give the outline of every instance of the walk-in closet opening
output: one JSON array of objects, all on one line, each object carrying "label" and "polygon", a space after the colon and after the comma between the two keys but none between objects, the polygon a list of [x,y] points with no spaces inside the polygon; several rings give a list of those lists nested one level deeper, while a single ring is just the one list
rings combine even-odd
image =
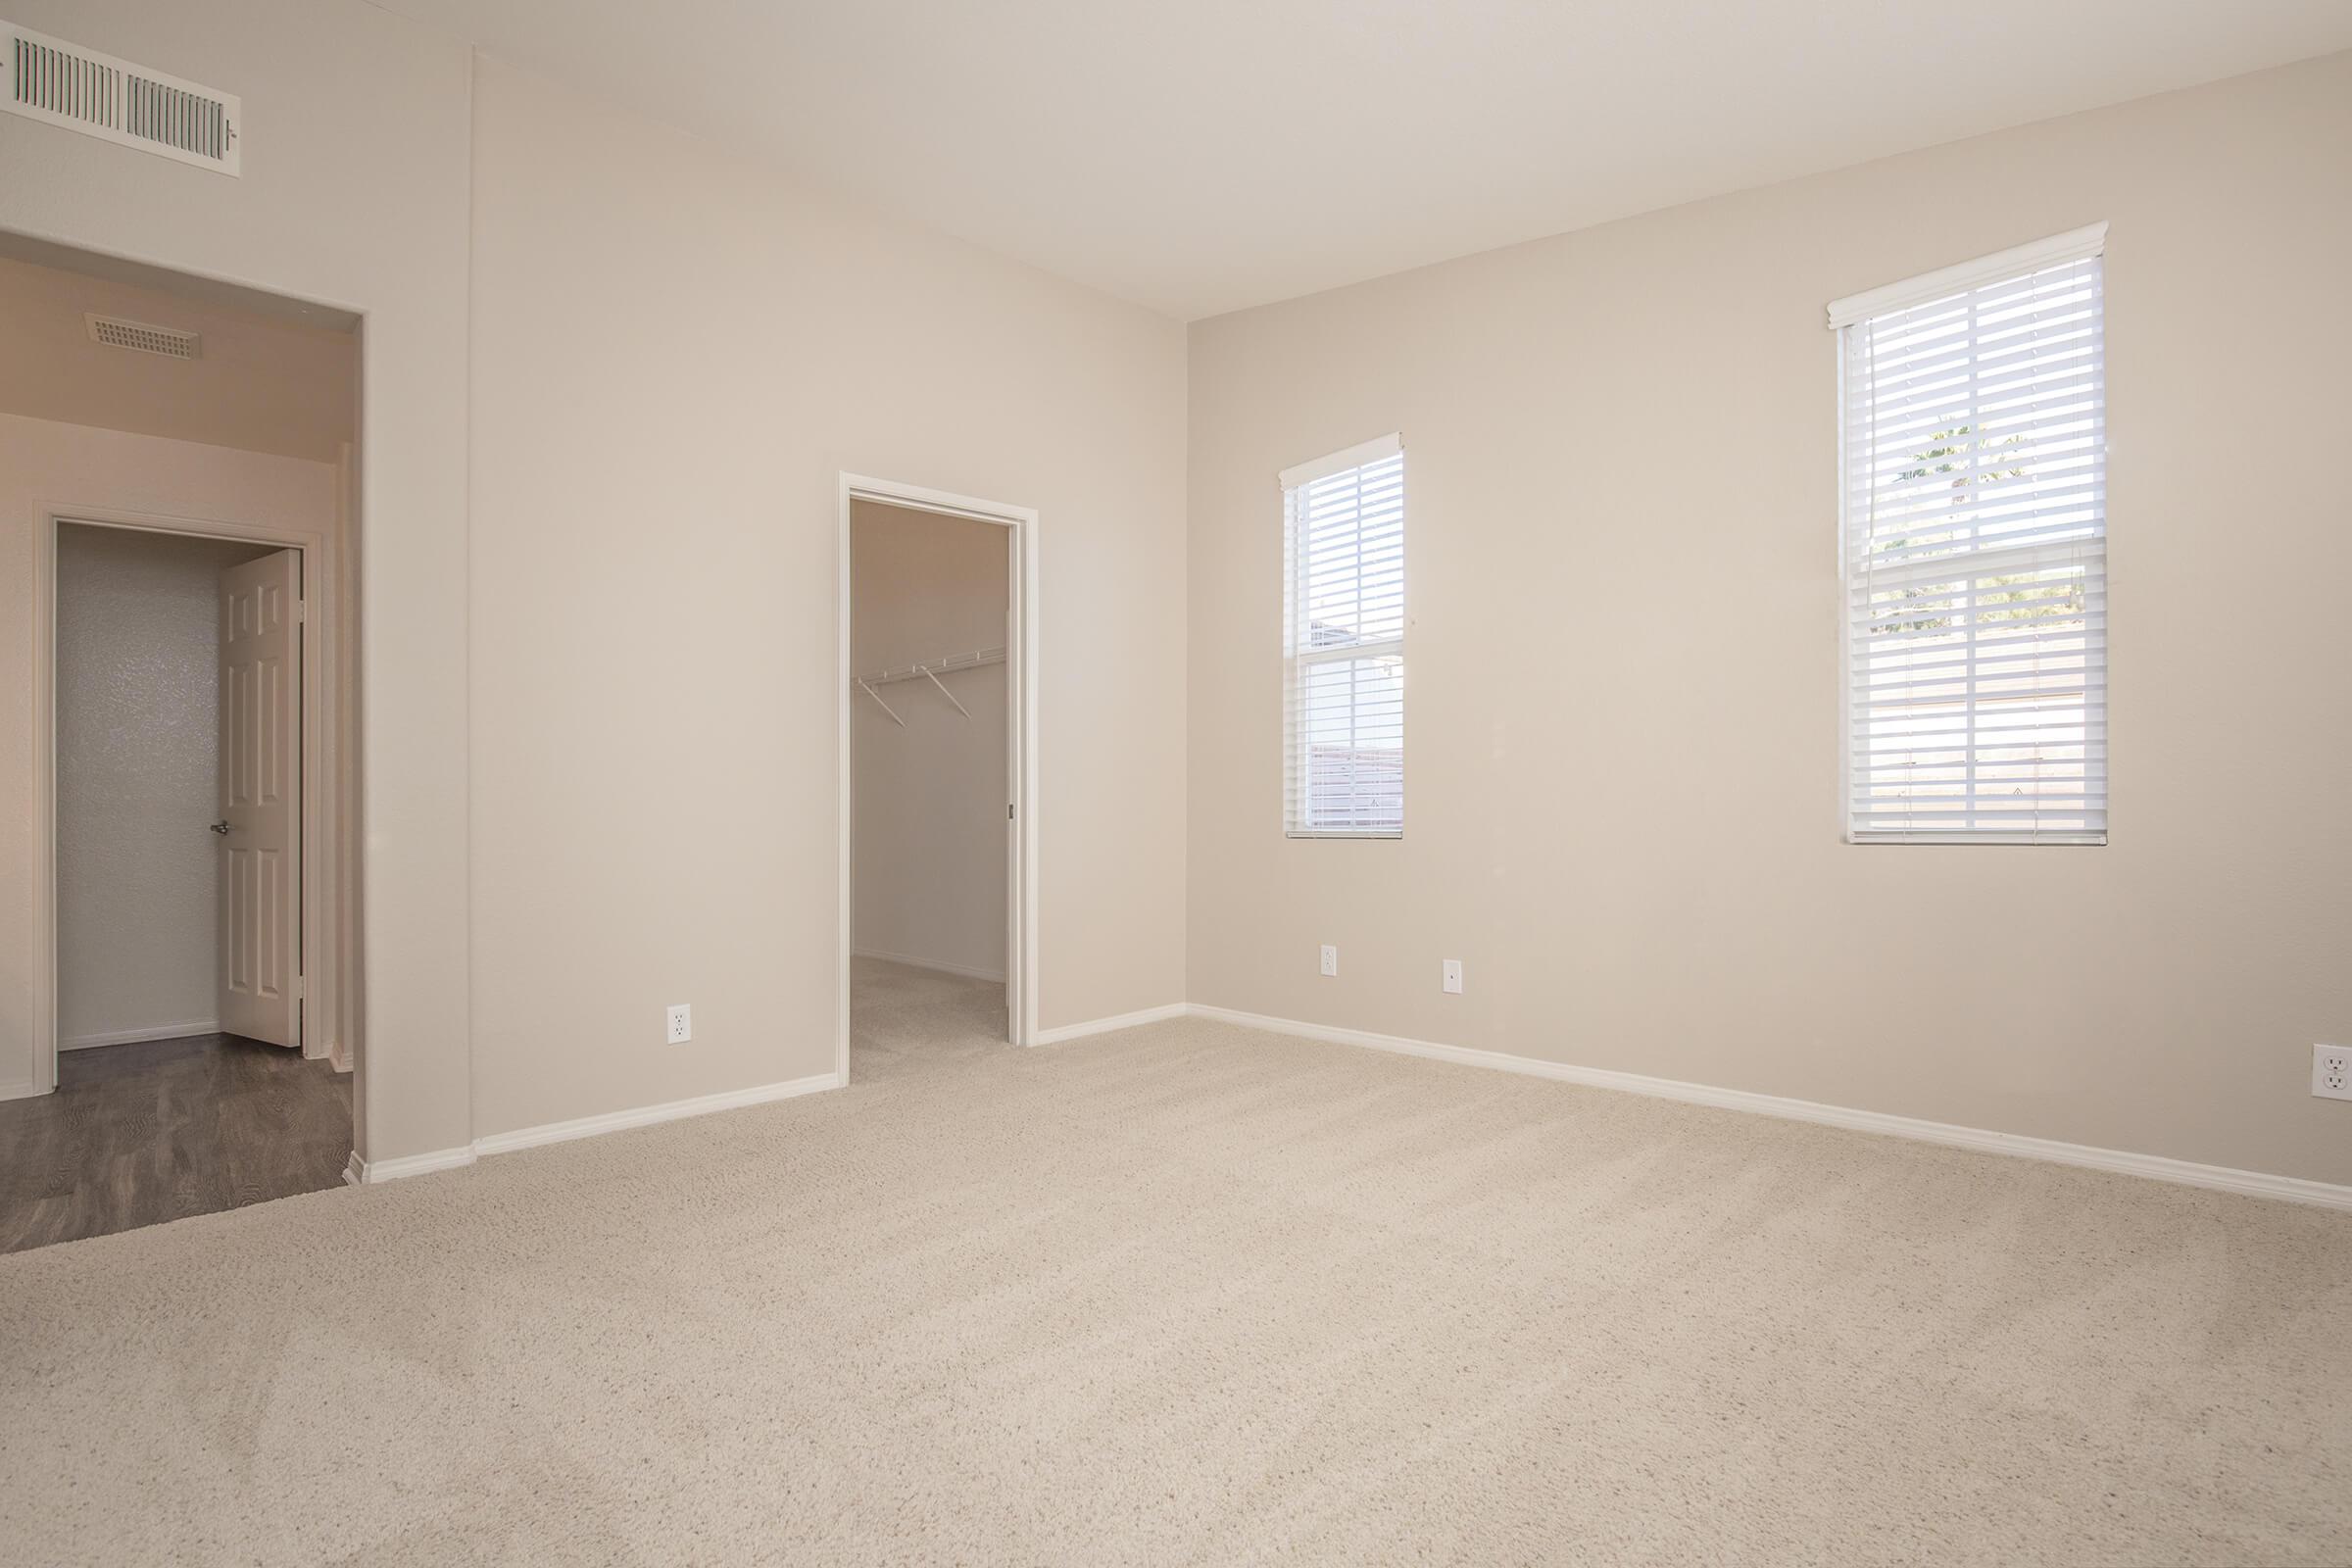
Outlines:
[{"label": "walk-in closet opening", "polygon": [[948,1054],[1025,1043],[1023,1020],[1035,1007],[1024,981],[1024,770],[1022,578],[1034,519],[1009,509],[877,486],[845,491],[845,733],[844,737],[846,1012],[857,1074],[883,1074]]}]

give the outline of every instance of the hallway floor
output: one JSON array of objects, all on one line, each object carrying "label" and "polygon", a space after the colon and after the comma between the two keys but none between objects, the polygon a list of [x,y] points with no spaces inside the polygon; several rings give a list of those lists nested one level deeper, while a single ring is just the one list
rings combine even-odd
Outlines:
[{"label": "hallway floor", "polygon": [[352,1083],[327,1062],[234,1035],[211,1035],[62,1052],[59,1089],[52,1095],[0,1102],[0,1251],[13,1251],[111,1233],[338,1186],[352,1147]]}]

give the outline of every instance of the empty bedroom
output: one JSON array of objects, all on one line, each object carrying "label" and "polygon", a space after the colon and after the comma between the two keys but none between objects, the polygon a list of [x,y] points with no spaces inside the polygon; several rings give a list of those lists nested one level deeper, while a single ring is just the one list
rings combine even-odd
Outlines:
[{"label": "empty bedroom", "polygon": [[2352,682],[2339,603],[2352,566],[2340,451],[2352,412],[2352,11],[2336,0],[1652,4],[807,0],[0,0],[0,1560],[10,1564],[1666,1564],[2261,1568],[2352,1566]]}]

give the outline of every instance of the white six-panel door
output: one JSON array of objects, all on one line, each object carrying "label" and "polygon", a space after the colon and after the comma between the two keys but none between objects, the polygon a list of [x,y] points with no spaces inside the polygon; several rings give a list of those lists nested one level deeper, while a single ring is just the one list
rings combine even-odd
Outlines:
[{"label": "white six-panel door", "polygon": [[300,872],[301,554],[288,549],[222,571],[220,577],[220,821],[219,1017],[224,1031],[287,1047],[301,1046],[299,1008]]}]

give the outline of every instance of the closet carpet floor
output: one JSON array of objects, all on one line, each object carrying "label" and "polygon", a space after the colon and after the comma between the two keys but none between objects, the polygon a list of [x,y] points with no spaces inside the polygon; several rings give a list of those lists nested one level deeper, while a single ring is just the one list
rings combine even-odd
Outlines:
[{"label": "closet carpet floor", "polygon": [[379,1187],[310,1195],[0,1258],[0,1541],[10,1563],[546,1564],[1119,1563],[2345,1564],[2352,1549],[2352,1216],[1266,1035],[1192,1018],[1027,1052],[1002,1046],[998,988],[861,962],[851,1086],[832,1093],[520,1152]]}]

